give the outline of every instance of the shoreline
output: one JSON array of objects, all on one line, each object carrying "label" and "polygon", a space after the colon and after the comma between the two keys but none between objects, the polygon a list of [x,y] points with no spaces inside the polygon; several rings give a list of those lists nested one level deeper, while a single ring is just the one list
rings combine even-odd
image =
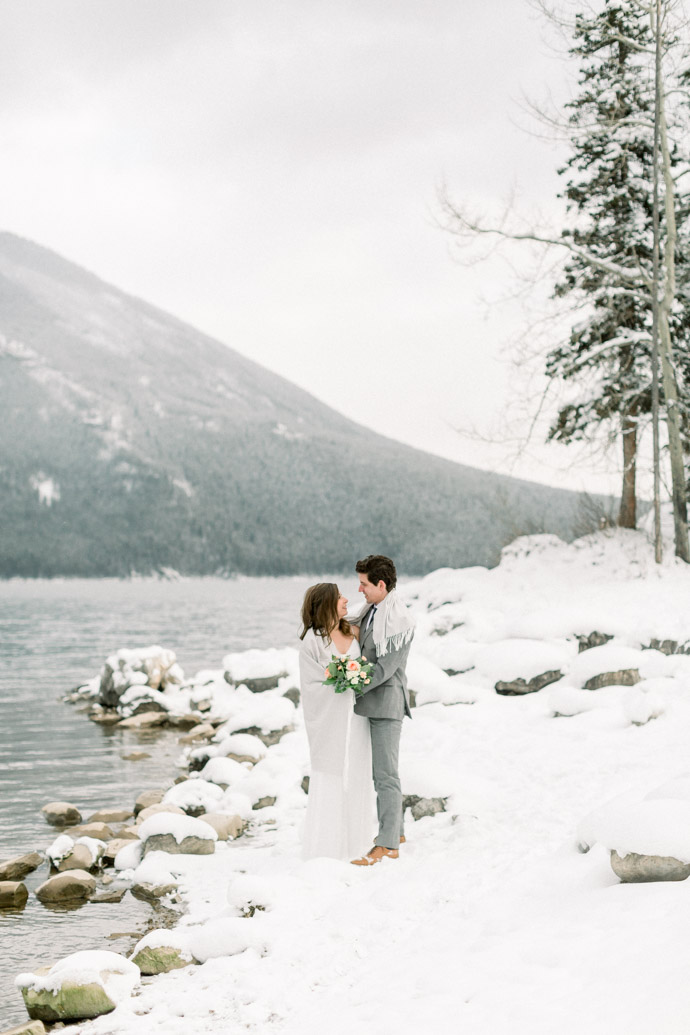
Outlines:
[{"label": "shoreline", "polygon": [[[79,1035],[148,1035],[154,1028],[172,1035],[248,1030],[277,1035],[322,1033],[326,1019],[332,1035],[372,1030],[383,1021],[402,1034],[458,1023],[476,1035],[505,1035],[512,1030],[579,1032],[585,1007],[604,1030],[613,1013],[628,1031],[667,1030],[690,1006],[684,972],[686,882],[620,883],[613,856],[686,857],[688,843],[680,820],[690,807],[686,740],[690,717],[690,658],[685,616],[690,606],[688,570],[671,563],[659,572],[641,536],[618,533],[588,537],[568,547],[551,537],[531,536],[511,546],[498,569],[439,570],[407,590],[418,626],[407,672],[418,703],[403,731],[400,772],[408,804],[437,799],[439,810],[408,809],[401,858],[365,870],[330,858],[301,861],[299,843],[309,756],[299,709],[286,693],[293,688],[295,651],[257,650],[226,655],[221,669],[201,671],[191,682],[157,689],[132,681],[136,652],[117,652],[124,683],[117,714],[166,698],[173,712],[197,704],[221,722],[203,743],[184,745],[191,772],[163,796],[184,813],[155,814],[142,824],[139,848],[119,860],[122,879],[155,881],[173,875],[184,907],[171,934],[153,932],[138,948],[177,954],[177,965],[123,996],[111,1013],[76,1026]],[[250,832],[197,855],[177,851],[214,809],[251,821]],[[156,836],[177,842],[172,855],[148,841]],[[656,986],[666,989],[662,1000],[648,994]]]}]

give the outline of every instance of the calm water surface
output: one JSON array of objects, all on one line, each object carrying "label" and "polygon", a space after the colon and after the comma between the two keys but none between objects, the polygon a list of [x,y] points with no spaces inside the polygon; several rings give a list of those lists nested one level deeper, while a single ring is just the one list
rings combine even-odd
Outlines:
[{"label": "calm water surface", "polygon": [[[180,751],[176,733],[140,734],[99,727],[74,707],[60,702],[62,694],[97,674],[106,656],[120,648],[157,644],[174,649],[187,676],[203,668],[217,668],[228,651],[296,644],[300,603],[306,587],[319,579],[183,579],[179,581],[60,580],[0,582],[0,859],[49,846],[57,833],[41,818],[40,807],[50,800],[72,800],[86,817],[100,807],[131,805],[141,790],[170,783]],[[0,1030],[18,1023],[27,1016],[20,995],[13,986],[16,974],[49,963],[68,953],[88,948],[106,948],[122,952],[131,946],[131,936],[109,941],[111,933],[140,931],[151,915],[150,908],[127,894],[120,904],[88,904],[65,913],[45,909],[32,894],[22,912],[0,911]],[[48,876],[45,865],[25,880],[31,891]],[[125,761],[122,756],[134,751],[147,751],[151,757],[137,762]],[[354,600],[356,583],[340,579],[341,589]]]}]

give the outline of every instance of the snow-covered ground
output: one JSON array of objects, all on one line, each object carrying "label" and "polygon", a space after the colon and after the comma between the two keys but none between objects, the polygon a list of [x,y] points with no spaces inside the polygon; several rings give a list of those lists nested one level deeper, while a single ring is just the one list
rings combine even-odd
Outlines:
[{"label": "snow-covered ground", "polygon": [[[690,641],[690,570],[670,559],[658,570],[642,533],[600,533],[567,546],[549,535],[521,539],[507,549],[498,569],[441,570],[405,588],[419,622],[408,674],[418,705],[403,730],[401,771],[404,794],[447,798],[446,812],[414,822],[410,816],[400,858],[366,870],[326,859],[301,862],[298,836],[307,800],[299,785],[308,768],[308,752],[299,708],[290,717],[296,727],[255,762],[225,768],[223,799],[203,775],[195,774],[197,798],[207,784],[212,810],[232,805],[252,819],[248,832],[235,841],[218,841],[212,856],[165,856],[165,867],[177,878],[187,911],[176,933],[202,963],[152,978],[108,1015],[79,1027],[83,1035],[186,1035],[190,1032],[401,1035],[439,1030],[479,1035],[576,1035],[686,1035],[690,1022],[690,882],[621,884],[611,869],[608,850],[690,853],[688,829],[668,829],[690,810],[690,735],[690,656],[646,649],[652,640]],[[248,726],[285,726],[285,688],[294,684],[295,653],[280,650],[280,665],[288,673],[277,690],[254,694],[204,673],[205,691],[229,721],[217,740]],[[499,697],[493,684],[558,670],[564,677],[527,696]],[[275,663],[233,656],[223,664],[241,679],[266,676]],[[585,690],[587,679],[619,670],[638,670],[640,682]],[[578,654],[578,638],[597,631],[614,638]],[[274,805],[252,812],[248,805],[263,795],[277,797]],[[155,878],[157,852],[143,863]],[[245,917],[246,905],[265,907]]]}]

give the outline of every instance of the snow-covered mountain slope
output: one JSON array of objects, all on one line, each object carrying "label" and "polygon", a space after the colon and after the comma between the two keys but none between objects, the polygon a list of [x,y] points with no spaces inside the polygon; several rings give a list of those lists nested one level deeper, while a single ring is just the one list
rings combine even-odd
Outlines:
[{"label": "snow-covered mountain slope", "polygon": [[0,399],[4,421],[0,449],[0,575],[121,574],[173,568],[186,573],[226,571],[258,574],[350,569],[355,555],[378,551],[393,554],[402,570],[417,574],[445,564],[495,563],[501,546],[519,533],[547,530],[568,536],[579,515],[576,495],[460,466],[393,442],[353,423],[302,390],[227,347],[149,305],[122,292],[44,248],[4,232],[0,236]]}]

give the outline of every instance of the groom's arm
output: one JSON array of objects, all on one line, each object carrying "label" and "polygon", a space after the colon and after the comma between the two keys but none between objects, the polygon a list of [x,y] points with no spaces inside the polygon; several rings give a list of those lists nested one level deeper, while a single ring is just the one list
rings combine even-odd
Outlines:
[{"label": "groom's arm", "polygon": [[396,650],[391,650],[377,661],[372,671],[369,684],[365,684],[358,693],[358,696],[376,689],[390,680],[397,671],[405,668],[411,644],[411,640]]}]

